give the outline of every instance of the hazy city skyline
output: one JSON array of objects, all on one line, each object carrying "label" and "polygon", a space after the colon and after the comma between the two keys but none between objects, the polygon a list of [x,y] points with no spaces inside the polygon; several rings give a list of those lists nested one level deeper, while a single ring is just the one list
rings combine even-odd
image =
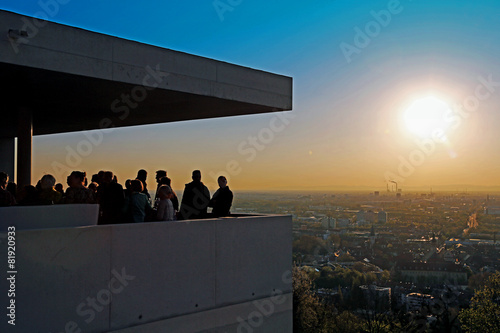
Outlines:
[{"label": "hazy city skyline", "polygon": [[[499,131],[500,67],[498,63],[500,24],[496,18],[500,4],[494,1],[484,1],[479,4],[466,1],[364,1],[353,4],[346,1],[327,1],[309,5],[296,1],[265,2],[261,1],[211,1],[195,4],[190,2],[161,4],[129,2],[61,1],[29,2],[0,1],[0,8],[32,16],[44,17],[51,21],[293,77],[294,81],[294,108],[289,112],[182,122],[86,133],[74,133],[34,137],[33,181],[39,180],[44,173],[54,174],[63,184],[68,170],[85,170],[89,175],[102,169],[115,171],[122,183],[143,168],[149,172],[149,183],[154,183],[154,171],[165,168],[173,181],[173,189],[180,189],[189,181],[192,169],[202,169],[204,180],[213,192],[216,188],[216,176],[225,173],[233,190],[297,189],[324,190],[347,188],[363,188],[384,191],[389,180],[397,181],[402,189],[423,188],[464,190],[485,189],[500,189]],[[82,154],[78,153],[82,139],[92,143],[92,149]]]}]

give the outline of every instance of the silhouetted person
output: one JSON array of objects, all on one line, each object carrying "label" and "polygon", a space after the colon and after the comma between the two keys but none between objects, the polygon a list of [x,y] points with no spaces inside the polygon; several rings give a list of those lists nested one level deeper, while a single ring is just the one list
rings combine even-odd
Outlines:
[{"label": "silhouetted person", "polygon": [[61,203],[63,195],[59,192],[55,190],[54,185],[55,187],[56,180],[53,175],[47,174],[42,177],[38,183],[39,187],[38,191],[38,203],[42,205],[48,205],[57,204]]},{"label": "silhouetted person", "polygon": [[207,207],[210,200],[210,194],[208,189],[201,181],[201,172],[198,170],[194,170],[192,173],[192,177],[193,181],[185,185],[180,209],[179,214],[179,218],[184,220],[191,219],[196,219],[205,218],[207,215]]},{"label": "silhouetted person", "polygon": [[96,182],[93,182],[93,181],[88,185],[88,189],[89,189],[93,192],[95,197],[97,198],[97,190],[100,185]]},{"label": "silhouetted person", "polygon": [[99,184],[101,183],[102,175],[100,173],[104,171],[99,171],[99,173],[97,174],[92,175],[91,179],[91,183],[93,182]]},{"label": "silhouetted person", "polygon": [[122,211],[126,216],[126,220],[129,222],[144,222],[146,215],[152,211],[152,207],[150,205],[148,197],[143,193],[144,188],[142,182],[137,179],[132,181],[131,182],[131,187],[132,193],[125,199]]},{"label": "silhouetted person", "polygon": [[64,191],[63,184],[61,183],[57,183],[55,186],[55,190],[56,190],[62,194],[64,197]]},{"label": "silhouetted person", "polygon": [[6,185],[6,190],[10,192],[13,196],[15,199],[17,195],[17,184],[13,182],[8,182],[7,187]]},{"label": "silhouetted person", "polygon": [[132,193],[132,181],[131,179],[127,179],[125,182],[124,196],[125,198],[129,197]]},{"label": "silhouetted person", "polygon": [[150,203],[151,203],[151,196],[148,191],[147,186],[147,181],[146,183],[147,177],[147,171],[143,169],[141,169],[140,171],[139,169],[136,179],[137,179],[141,181],[143,185],[143,190],[144,191],[140,192],[146,195]]},{"label": "silhouetted person", "polygon": [[98,202],[100,205],[100,215],[99,224],[114,224],[122,222],[122,210],[125,198],[123,187],[114,181],[114,174],[110,171],[104,172],[102,182],[97,189]]},{"label": "silhouetted person", "polygon": [[167,177],[167,172],[164,170],[157,170],[156,173],[156,177],[155,177],[157,184],[157,191],[161,185],[161,184],[160,180],[164,177]]},{"label": "silhouetted person", "polygon": [[[172,198],[170,199],[173,205],[175,211],[178,212],[179,210],[179,201],[175,191],[173,191],[171,184],[171,179],[165,176],[160,179],[160,183],[159,186],[163,185],[167,185],[171,188],[172,192]],[[155,208],[157,204],[157,199],[155,202]]]},{"label": "silhouetted person", "polygon": [[175,220],[175,212],[174,208],[170,199],[172,196],[172,192],[171,188],[167,185],[161,185],[157,192],[159,197],[156,218],[159,221],[171,221]]},{"label": "silhouetted person", "polygon": [[37,205],[39,202],[38,194],[38,190],[32,185],[25,185],[18,195],[19,197],[19,204],[25,206]]},{"label": "silhouetted person", "polygon": [[208,206],[213,207],[212,214],[215,217],[219,217],[228,216],[230,213],[230,208],[232,204],[233,198],[233,194],[227,185],[227,180],[224,176],[220,176],[218,179],[219,188],[214,194]]},{"label": "silhouetted person", "polygon": [[95,195],[93,191],[85,187],[86,181],[86,173],[78,171],[73,171],[67,179],[68,187],[65,194],[65,198],[64,203],[69,204],[81,203],[92,204],[96,203]]},{"label": "silhouetted person", "polygon": [[16,204],[16,201],[14,197],[11,192],[7,191],[7,186],[9,178],[8,174],[4,172],[0,172],[0,206],[11,206]]}]

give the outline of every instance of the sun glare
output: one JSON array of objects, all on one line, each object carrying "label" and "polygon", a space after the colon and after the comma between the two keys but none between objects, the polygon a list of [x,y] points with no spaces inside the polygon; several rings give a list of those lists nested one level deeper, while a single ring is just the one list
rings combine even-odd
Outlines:
[{"label": "sun glare", "polygon": [[413,102],[410,106],[404,113],[403,119],[407,129],[409,132],[422,138],[429,138],[436,135],[443,136],[448,128],[450,123],[445,120],[446,113],[449,111],[449,107],[444,101],[432,96],[419,99]]}]

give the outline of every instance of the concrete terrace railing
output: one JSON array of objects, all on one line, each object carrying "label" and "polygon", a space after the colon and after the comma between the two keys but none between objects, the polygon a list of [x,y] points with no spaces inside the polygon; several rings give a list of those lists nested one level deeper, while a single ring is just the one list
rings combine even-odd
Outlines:
[{"label": "concrete terrace railing", "polygon": [[23,230],[76,227],[97,225],[98,220],[99,208],[98,204],[62,204],[60,205],[48,205],[22,206],[0,207],[0,232],[5,232],[9,226],[14,226],[16,230]]},{"label": "concrete terrace railing", "polygon": [[[292,332],[292,286],[291,282],[292,220],[290,216],[278,215],[244,216],[174,222],[161,222],[15,231],[15,297],[8,296],[8,290],[13,287],[8,274],[0,282],[4,314],[0,326],[0,332],[104,332],[115,331],[124,333],[139,332]],[[2,268],[3,275],[10,270],[7,264],[7,235],[4,231],[0,236],[0,251],[4,256]],[[15,299],[15,326],[9,325],[6,306]]]}]

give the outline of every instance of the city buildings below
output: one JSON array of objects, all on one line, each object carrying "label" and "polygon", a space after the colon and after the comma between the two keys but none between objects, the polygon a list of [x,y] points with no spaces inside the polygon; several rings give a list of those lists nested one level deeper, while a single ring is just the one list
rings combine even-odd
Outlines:
[{"label": "city buildings below", "polygon": [[412,262],[401,262],[396,266],[396,270],[400,272],[403,280],[416,283],[427,283],[431,284],[448,283],[456,285],[467,285],[467,272],[462,265],[458,265],[453,263],[444,262],[440,263],[430,263],[422,262],[418,263]]},{"label": "city buildings below", "polygon": [[490,215],[500,215],[500,207],[485,207],[484,212],[485,214]]},{"label": "city buildings below", "polygon": [[387,287],[381,287],[374,285],[363,285],[359,287],[363,292],[364,299],[368,308],[380,312],[390,311],[391,307],[391,288]]},{"label": "city buildings below", "polygon": [[416,293],[409,293],[411,294],[403,295],[403,302],[406,306],[406,308],[408,312],[417,311],[421,310],[424,307],[430,305],[434,297],[428,294]]},{"label": "city buildings below", "polygon": [[322,226],[326,229],[333,229],[337,228],[337,226],[336,219],[331,217],[325,217],[327,218],[323,218],[322,222]]}]

